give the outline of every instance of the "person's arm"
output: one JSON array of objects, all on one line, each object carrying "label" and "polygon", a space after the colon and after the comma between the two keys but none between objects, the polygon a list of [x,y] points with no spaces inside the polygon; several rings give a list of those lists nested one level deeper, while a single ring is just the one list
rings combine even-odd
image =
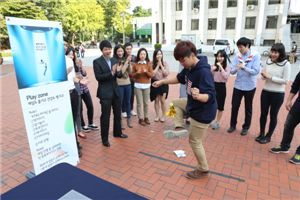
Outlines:
[{"label": "person's arm", "polygon": [[271,77],[271,80],[276,83],[283,84],[287,84],[289,80],[291,71],[290,67],[290,63],[288,62],[287,62],[284,67],[283,74],[283,78],[274,76]]},{"label": "person's arm", "polygon": [[287,110],[290,110],[292,106],[292,101],[295,96],[300,89],[300,73],[299,71],[291,87],[290,93],[289,95],[285,106]]},{"label": "person's arm", "polygon": [[238,57],[237,55],[236,55],[233,60],[232,62],[231,71],[230,69],[230,74],[234,75],[235,74],[237,73],[238,69],[237,65],[239,64]]},{"label": "person's arm", "polygon": [[137,64],[133,64],[132,69],[131,77],[132,76],[134,78],[135,78],[137,74],[136,65]]},{"label": "person's arm", "polygon": [[287,99],[285,106],[288,111],[290,111],[291,108],[293,104],[292,101],[296,94],[294,93],[290,93]]},{"label": "person's arm", "polygon": [[153,72],[152,63],[150,62],[148,63],[147,64],[147,70],[145,72],[148,78],[152,78],[153,74]]},{"label": "person's arm", "polygon": [[100,82],[103,82],[113,79],[113,75],[111,71],[110,73],[109,71],[104,73],[102,72],[100,64],[95,59],[93,62],[93,67],[96,80]]},{"label": "person's arm", "polygon": [[256,75],[260,73],[260,56],[259,54],[255,54],[257,55],[253,56],[253,59],[251,67],[247,67],[245,66],[241,69],[247,72],[251,75]]},{"label": "person's arm", "polygon": [[215,96],[214,83],[213,77],[210,71],[211,70],[203,70],[200,75],[200,77],[198,85],[194,86],[193,87],[191,90],[192,96],[194,100],[197,100],[203,103],[205,103],[211,100]]},{"label": "person's arm", "polygon": [[169,69],[169,67],[167,63],[165,61],[164,64],[161,68],[162,68],[163,76],[165,78],[170,74]]},{"label": "person's arm", "polygon": [[222,77],[227,80],[229,78],[230,74],[230,68],[231,68],[229,64],[228,65],[224,71],[224,69],[221,65],[221,68],[220,69]]},{"label": "person's arm", "polygon": [[201,102],[206,103],[209,99],[209,95],[204,93],[200,93],[200,90],[198,88],[194,87],[195,88],[191,88],[192,98],[195,100],[197,100]]},{"label": "person's arm", "polygon": [[170,77],[166,78],[168,79],[164,79],[157,81],[156,80],[153,84],[152,83],[153,87],[158,87],[165,84],[175,84],[179,83],[178,78],[177,80],[177,76],[174,76]]},{"label": "person's arm", "polygon": [[124,67],[125,66],[121,64],[120,66],[117,62],[113,67],[114,70],[112,71],[116,72],[112,75],[114,75],[118,78],[121,78],[123,74],[123,70],[122,70]]},{"label": "person's arm", "polygon": [[122,73],[126,73],[124,72],[129,68],[130,70],[131,65],[130,67],[131,64],[130,59],[131,61],[131,57],[127,57],[127,59],[126,59],[124,64],[122,68]]}]

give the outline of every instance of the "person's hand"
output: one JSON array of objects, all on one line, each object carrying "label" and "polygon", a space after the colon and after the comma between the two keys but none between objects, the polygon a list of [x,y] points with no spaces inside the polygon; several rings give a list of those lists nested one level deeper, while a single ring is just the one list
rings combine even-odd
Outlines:
[{"label": "person's hand", "polygon": [[84,78],[80,80],[80,84],[85,85],[87,85],[89,82],[87,78],[85,76]]},{"label": "person's hand", "polygon": [[114,65],[111,70],[113,76],[115,74],[117,69],[116,65]]},{"label": "person's hand", "polygon": [[269,73],[267,73],[265,69],[263,70],[262,70],[261,74],[264,78],[269,79],[273,78],[272,77]]},{"label": "person's hand", "polygon": [[133,56],[129,55],[126,60],[127,62],[131,62],[132,57]]},{"label": "person's hand", "polygon": [[223,68],[221,63],[219,62],[215,64],[217,64],[218,65],[219,69],[220,72]]},{"label": "person's hand", "polygon": [[163,80],[158,80],[160,81],[156,81],[152,83],[152,86],[156,88],[162,85],[163,85]]},{"label": "person's hand", "polygon": [[191,88],[191,90],[192,98],[196,100],[198,99],[200,92],[200,90],[199,89],[194,87],[195,88]]},{"label": "person's hand", "polygon": [[158,57],[158,62],[157,62],[159,66],[162,66],[162,62],[160,57]]},{"label": "person's hand", "polygon": [[286,108],[289,112],[292,106],[292,101],[287,101],[285,105]]},{"label": "person's hand", "polygon": [[246,63],[242,62],[237,65],[238,69],[244,69],[245,68],[245,64]]}]

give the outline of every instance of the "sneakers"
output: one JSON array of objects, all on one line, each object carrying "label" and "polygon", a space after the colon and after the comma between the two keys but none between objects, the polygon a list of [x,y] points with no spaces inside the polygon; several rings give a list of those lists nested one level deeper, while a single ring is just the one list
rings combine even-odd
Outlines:
[{"label": "sneakers", "polygon": [[234,132],[236,129],[235,127],[231,127],[227,129],[227,132],[230,133]]},{"label": "sneakers", "polygon": [[91,131],[88,126],[83,126],[82,129],[83,132],[90,132]]},{"label": "sneakers", "polygon": [[300,164],[300,154],[297,154],[297,153],[288,161],[290,162],[297,165],[298,164]]},{"label": "sneakers", "polygon": [[131,113],[132,116],[136,116],[138,114],[132,110]]},{"label": "sneakers", "polygon": [[244,136],[248,134],[248,129],[242,129],[241,133],[239,134],[243,136]]},{"label": "sneakers", "polygon": [[191,179],[197,179],[202,178],[208,175],[209,173],[209,171],[201,171],[197,169],[194,170],[189,172],[188,172],[184,175],[186,178]]},{"label": "sneakers", "polygon": [[90,124],[89,126],[88,124],[88,128],[91,130],[99,130],[99,127],[94,124]]},{"label": "sneakers", "polygon": [[124,112],[120,115],[122,115],[122,117],[127,118],[127,114],[128,113]]},{"label": "sneakers", "polygon": [[260,133],[255,139],[255,141],[259,142],[260,140],[264,138],[264,134],[262,133]]},{"label": "sneakers", "polygon": [[216,122],[214,122],[210,125],[213,130],[217,130],[220,129],[220,124],[219,123],[215,121]]},{"label": "sneakers", "polygon": [[280,145],[279,146],[271,148],[270,151],[272,153],[277,153],[275,154],[284,153],[289,153],[289,150],[287,149],[282,148]]}]

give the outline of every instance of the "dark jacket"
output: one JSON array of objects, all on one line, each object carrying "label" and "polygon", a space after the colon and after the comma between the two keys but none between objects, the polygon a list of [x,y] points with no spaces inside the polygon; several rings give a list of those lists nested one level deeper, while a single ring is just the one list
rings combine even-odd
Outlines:
[{"label": "dark jacket", "polygon": [[[187,106],[187,110],[191,118],[201,123],[207,124],[214,120],[217,111],[216,94],[214,84],[214,80],[212,75],[210,66],[207,61],[207,56],[201,56],[199,61],[193,69],[189,70],[184,68],[177,76],[178,81],[182,84],[186,84],[187,88],[188,99]],[[205,103],[193,99],[191,93],[191,88],[198,88],[202,94],[208,94],[209,98],[207,102]]]},{"label": "dark jacket", "polygon": [[299,71],[291,87],[290,93],[292,93],[296,95],[297,95],[298,92],[298,96],[295,101],[290,111],[292,113],[296,115],[299,115],[300,113],[300,73]]},{"label": "dark jacket", "polygon": [[[117,74],[113,75],[104,57],[102,56],[93,61],[93,66],[95,77],[98,82],[97,97],[101,99],[111,99],[115,97],[120,97],[118,86],[117,82],[116,81],[117,76],[121,76],[121,74]],[[111,63],[112,68],[114,66],[113,65],[117,63],[117,60],[113,58],[110,59]]]}]

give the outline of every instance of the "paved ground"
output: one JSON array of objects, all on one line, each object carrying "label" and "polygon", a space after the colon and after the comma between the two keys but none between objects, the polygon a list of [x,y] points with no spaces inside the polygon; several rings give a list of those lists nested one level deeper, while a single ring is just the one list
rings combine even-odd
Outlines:
[{"label": "paved ground", "polygon": [[[259,80],[254,102],[253,122],[249,134],[243,137],[239,134],[244,113],[243,106],[240,110],[237,131],[232,134],[225,133],[228,127],[230,114],[230,104],[234,77],[230,77],[227,88],[228,96],[226,101],[225,112],[219,131],[209,130],[204,144],[210,168],[212,172],[208,177],[201,180],[188,180],[182,175],[196,165],[196,161],[189,146],[187,137],[168,139],[164,137],[163,131],[173,126],[171,117],[164,123],[153,123],[154,115],[153,103],[150,103],[151,125],[146,127],[139,126],[135,116],[133,129],[126,128],[125,132],[130,136],[127,140],[110,137],[111,148],[105,148],[101,143],[100,136],[98,131],[87,134],[88,138],[80,141],[83,147],[83,156],[78,167],[115,184],[151,199],[300,199],[300,167],[289,163],[288,161],[300,143],[300,126],[297,127],[291,149],[290,154],[275,155],[268,152],[269,148],[279,143],[282,136],[284,121],[288,112],[283,107],[280,111],[278,126],[270,144],[263,145],[256,143],[254,139],[259,130],[259,98],[263,81]],[[17,87],[13,66],[5,65],[1,67],[1,91],[0,95],[1,103],[1,172],[1,194],[26,181],[24,174],[32,169],[32,164]],[[99,125],[100,109],[99,103],[95,96],[97,86],[93,75],[92,68],[88,68],[88,73],[91,80],[89,87],[93,97],[95,112],[95,121]],[[171,86],[168,102],[178,96],[178,86]],[[178,159],[172,151],[179,149],[186,151],[187,157]]]}]

